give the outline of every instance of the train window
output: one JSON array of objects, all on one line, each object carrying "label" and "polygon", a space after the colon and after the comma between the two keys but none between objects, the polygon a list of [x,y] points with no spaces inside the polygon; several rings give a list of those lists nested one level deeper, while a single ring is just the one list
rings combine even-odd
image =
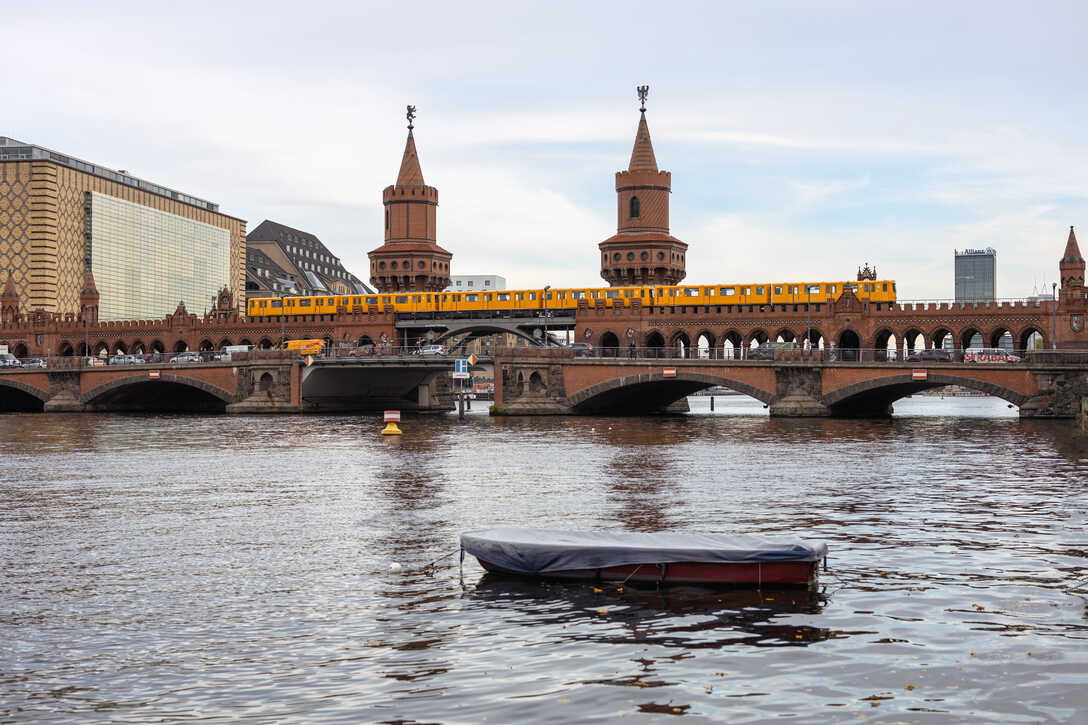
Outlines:
[{"label": "train window", "polygon": [[756,293],[759,294],[764,294],[764,287],[762,286],[757,286],[756,289]]},{"label": "train window", "polygon": [[528,299],[531,300],[535,300],[536,298],[535,292],[531,292],[529,293],[528,294]]},{"label": "train window", "polygon": [[512,298],[509,293],[497,293],[497,301],[508,301]]},{"label": "train window", "polygon": [[309,299],[300,299],[297,304],[301,307],[311,306],[311,302],[313,302]]},{"label": "train window", "polygon": [[270,302],[270,306],[274,308],[279,308],[283,306],[283,301],[281,300],[273,300]]},{"label": "train window", "polygon": [[616,298],[620,296],[620,292],[616,290],[605,290],[605,298]]},{"label": "train window", "polygon": [[382,303],[386,305],[390,303],[390,296],[386,295],[387,296],[382,296],[381,301],[382,299]]},{"label": "train window", "polygon": [[371,305],[377,305],[378,303],[378,298],[376,297],[367,297],[366,300],[366,304]]},{"label": "train window", "polygon": [[261,301],[259,304],[259,306],[263,308],[268,306],[268,305],[267,301]]},{"label": "train window", "polygon": [[744,295],[750,295],[751,293],[751,288],[749,287],[743,287],[741,293]]},{"label": "train window", "polygon": [[724,296],[731,296],[735,295],[735,288],[731,287],[724,287],[720,289],[720,294]]},{"label": "train window", "polygon": [[395,303],[400,304],[408,303],[409,299],[407,295],[399,295],[394,298]]},{"label": "train window", "polygon": [[586,295],[585,291],[581,290],[575,290],[577,291],[572,291],[571,296],[572,294],[572,299],[585,299]]},{"label": "train window", "polygon": [[479,295],[475,294],[464,294],[465,301],[470,302],[475,302],[479,300]]},{"label": "train window", "polygon": [[489,301],[492,299],[492,295],[489,293],[483,295],[485,301]]},{"label": "train window", "polygon": [[837,285],[827,285],[827,287],[826,292],[834,294],[837,290]]},{"label": "train window", "polygon": [[775,286],[774,289],[774,293],[779,295],[782,294],[782,287],[780,286]]},{"label": "train window", "polygon": [[422,295],[415,295],[413,298],[413,302],[418,303],[422,302]]},{"label": "train window", "polygon": [[684,295],[692,297],[699,296],[700,292],[698,288],[689,288],[684,290]]},{"label": "train window", "polygon": [[883,290],[884,292],[888,291],[888,287],[887,283],[883,283]]},{"label": "train window", "polygon": [[331,306],[335,306],[335,302],[336,302],[335,298],[330,297],[326,299],[326,304]]}]

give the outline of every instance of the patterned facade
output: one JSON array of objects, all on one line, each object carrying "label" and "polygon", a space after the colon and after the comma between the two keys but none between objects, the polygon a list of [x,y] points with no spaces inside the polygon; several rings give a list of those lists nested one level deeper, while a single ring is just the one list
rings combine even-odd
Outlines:
[{"label": "patterned facade", "polygon": [[[87,269],[88,236],[87,219],[88,192],[98,193],[179,217],[226,230],[229,236],[229,279],[221,281],[240,291],[244,289],[245,259],[245,221],[219,213],[216,205],[116,172],[46,150],[0,138],[0,163],[0,269],[9,271],[25,310],[40,310],[51,313],[79,313],[79,298]],[[179,300],[163,298],[163,315],[174,307]],[[237,294],[237,301],[244,306],[244,295]]]}]

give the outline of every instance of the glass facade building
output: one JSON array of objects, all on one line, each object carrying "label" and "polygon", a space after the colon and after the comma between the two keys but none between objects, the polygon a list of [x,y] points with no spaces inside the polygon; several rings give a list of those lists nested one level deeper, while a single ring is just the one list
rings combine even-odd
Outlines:
[{"label": "glass facade building", "polygon": [[993,301],[996,297],[996,251],[992,248],[970,249],[955,252],[955,302],[968,302]]},{"label": "glass facade building", "polygon": [[99,320],[160,319],[173,312],[179,302],[184,302],[188,310],[199,314],[230,281],[231,234],[229,230],[96,192],[86,192],[85,250],[100,296]]}]

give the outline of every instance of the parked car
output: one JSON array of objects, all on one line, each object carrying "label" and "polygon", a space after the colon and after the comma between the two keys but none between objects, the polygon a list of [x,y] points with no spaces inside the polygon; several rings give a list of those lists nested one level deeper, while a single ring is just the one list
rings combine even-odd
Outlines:
[{"label": "parked car", "polygon": [[426,345],[419,348],[415,351],[415,354],[424,355],[443,355],[447,354],[447,348],[443,345]]},{"label": "parked car", "polygon": [[1021,361],[1020,357],[1006,350],[999,348],[969,348],[964,353],[963,361],[966,363],[970,362],[983,363],[1017,363]]},{"label": "parked car", "polygon": [[926,350],[916,350],[907,356],[906,361],[911,362],[952,362],[951,354],[948,350],[940,349],[928,349]]},{"label": "parked car", "polygon": [[41,358],[29,358],[22,360],[22,366],[29,368],[46,368],[47,364],[45,360]]},{"label": "parked car", "polygon": [[107,365],[113,365],[128,364],[128,355],[124,354],[115,354],[117,355],[110,356],[107,361]]},{"label": "parked car", "polygon": [[0,353],[0,367],[21,367],[22,363],[13,355],[9,353]]},{"label": "parked car", "polygon": [[200,353],[189,351],[187,352],[178,353],[169,359],[169,363],[186,363],[201,362],[201,358]]},{"label": "parked car", "polygon": [[574,351],[575,357],[592,356],[594,348],[592,344],[584,342],[574,342],[569,345],[568,348]]}]

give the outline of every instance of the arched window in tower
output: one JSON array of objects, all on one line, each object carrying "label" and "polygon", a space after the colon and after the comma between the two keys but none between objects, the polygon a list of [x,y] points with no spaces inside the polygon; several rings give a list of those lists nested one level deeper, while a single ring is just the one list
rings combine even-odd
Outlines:
[{"label": "arched window in tower", "polygon": [[636,218],[640,217],[640,199],[636,196],[632,196],[630,203],[630,218]]}]

